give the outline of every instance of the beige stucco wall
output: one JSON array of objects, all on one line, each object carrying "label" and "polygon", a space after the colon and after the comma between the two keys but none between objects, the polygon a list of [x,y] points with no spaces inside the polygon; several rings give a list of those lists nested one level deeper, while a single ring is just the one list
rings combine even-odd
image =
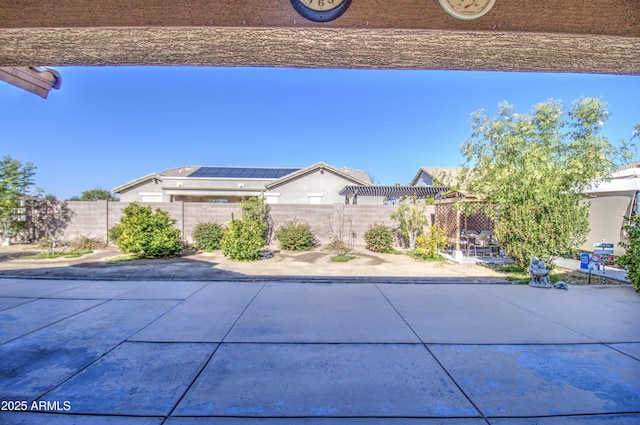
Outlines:
[{"label": "beige stucco wall", "polygon": [[[319,169],[312,172],[271,187],[265,193],[265,197],[270,198],[277,194],[277,204],[311,204],[310,198],[315,197],[321,205],[342,204],[346,203],[344,197],[338,194],[346,185],[354,185],[356,183],[326,169],[322,170]],[[383,205],[383,197],[360,197],[357,204],[366,205]]]},{"label": "beige stucco wall", "polygon": [[590,229],[586,241],[581,248],[583,251],[593,252],[593,244],[602,242],[603,238],[606,243],[614,243],[614,255],[618,256],[624,254],[625,250],[620,245],[620,241],[624,238],[622,227],[624,224],[624,217],[629,215],[633,199],[635,192],[617,192],[615,193],[604,193],[600,194],[596,197],[589,199],[590,205]]},{"label": "beige stucco wall", "polygon": [[[231,202],[238,202],[242,197],[259,196],[264,193],[269,203],[286,204],[307,204],[316,203],[325,205],[338,204],[344,204],[346,199],[338,193],[347,185],[352,185],[357,183],[328,170],[318,170],[309,173],[284,182],[266,190],[266,185],[274,180],[262,179],[226,179],[163,177],[161,182],[150,180],[127,189],[119,194],[122,202],[145,202],[144,194],[162,193],[162,202],[181,201],[205,202],[210,198],[224,198]],[[382,205],[384,197],[358,197],[358,204],[367,205]]]},{"label": "beige stucco wall", "polygon": [[163,194],[162,199],[163,202],[169,202],[170,200],[169,196],[165,194],[162,188],[162,183],[157,180],[150,179],[144,182],[134,186],[120,193],[120,200],[123,202],[143,202],[142,194],[150,194],[152,193]]},{"label": "beige stucco wall", "polygon": [[162,177],[162,181],[154,180],[148,180],[140,184],[128,188],[120,193],[120,200],[124,202],[145,202],[144,196],[153,193],[162,194],[161,202],[170,202],[176,198],[186,201],[188,196],[194,201],[202,201],[203,197],[230,198],[229,202],[236,202],[243,197],[256,196],[265,191],[265,184],[271,181],[263,179],[219,179],[197,178]]},{"label": "beige stucco wall", "polygon": [[218,178],[214,179],[210,178],[195,178],[187,177],[183,178],[175,177],[163,177],[163,182],[162,187],[167,190],[184,189],[223,189],[234,190],[242,186],[246,189],[250,189],[262,191],[265,189],[265,185],[274,180],[266,179],[232,179]]}]

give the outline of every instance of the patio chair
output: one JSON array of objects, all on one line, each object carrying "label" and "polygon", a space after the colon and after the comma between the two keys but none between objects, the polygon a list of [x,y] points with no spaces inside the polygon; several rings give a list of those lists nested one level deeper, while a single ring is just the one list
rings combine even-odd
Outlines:
[{"label": "patio chair", "polygon": [[475,236],[475,241],[469,247],[474,250],[474,254],[477,258],[478,247],[482,251],[487,251],[491,257],[492,253],[490,243],[491,235],[488,233],[481,233]]}]

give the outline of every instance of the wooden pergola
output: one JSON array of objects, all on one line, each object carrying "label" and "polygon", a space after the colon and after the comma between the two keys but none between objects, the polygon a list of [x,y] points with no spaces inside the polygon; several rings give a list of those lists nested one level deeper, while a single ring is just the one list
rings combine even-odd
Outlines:
[{"label": "wooden pergola", "polygon": [[338,194],[345,197],[345,204],[353,203],[357,203],[357,198],[362,196],[367,197],[390,197],[399,198],[403,197],[428,198],[434,198],[439,195],[449,191],[450,187],[438,186],[383,186],[377,185],[373,186],[353,185],[347,185]]},{"label": "wooden pergola", "polygon": [[437,0],[353,0],[349,9],[338,19],[325,23],[311,22],[300,16],[288,0],[15,0],[0,2],[0,66],[75,65],[181,65],[337,68],[423,69],[577,72],[640,75],[640,11],[637,0],[497,0],[493,9],[481,19],[469,21],[455,19],[443,11]]}]

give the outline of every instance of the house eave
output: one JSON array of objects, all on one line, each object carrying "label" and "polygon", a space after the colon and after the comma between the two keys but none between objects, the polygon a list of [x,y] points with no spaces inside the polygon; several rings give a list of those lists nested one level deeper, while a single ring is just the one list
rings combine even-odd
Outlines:
[{"label": "house eave", "polygon": [[130,188],[146,182],[152,180],[162,181],[163,177],[155,173],[150,174],[146,175],[137,179],[111,189],[111,192],[114,193],[121,194],[121,192],[126,190]]}]

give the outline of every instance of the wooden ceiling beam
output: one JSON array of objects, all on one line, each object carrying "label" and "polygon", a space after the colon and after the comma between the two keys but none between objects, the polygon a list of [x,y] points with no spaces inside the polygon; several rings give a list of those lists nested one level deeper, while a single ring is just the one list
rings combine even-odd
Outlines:
[{"label": "wooden ceiling beam", "polygon": [[321,24],[308,21],[298,15],[287,0],[14,0],[0,3],[0,66],[65,65],[177,65],[409,69],[448,69],[526,71],[578,72],[640,75],[640,13],[636,0],[497,0],[495,7],[483,18],[471,21],[457,20],[446,14],[435,0],[354,0],[349,10],[338,20]]}]

